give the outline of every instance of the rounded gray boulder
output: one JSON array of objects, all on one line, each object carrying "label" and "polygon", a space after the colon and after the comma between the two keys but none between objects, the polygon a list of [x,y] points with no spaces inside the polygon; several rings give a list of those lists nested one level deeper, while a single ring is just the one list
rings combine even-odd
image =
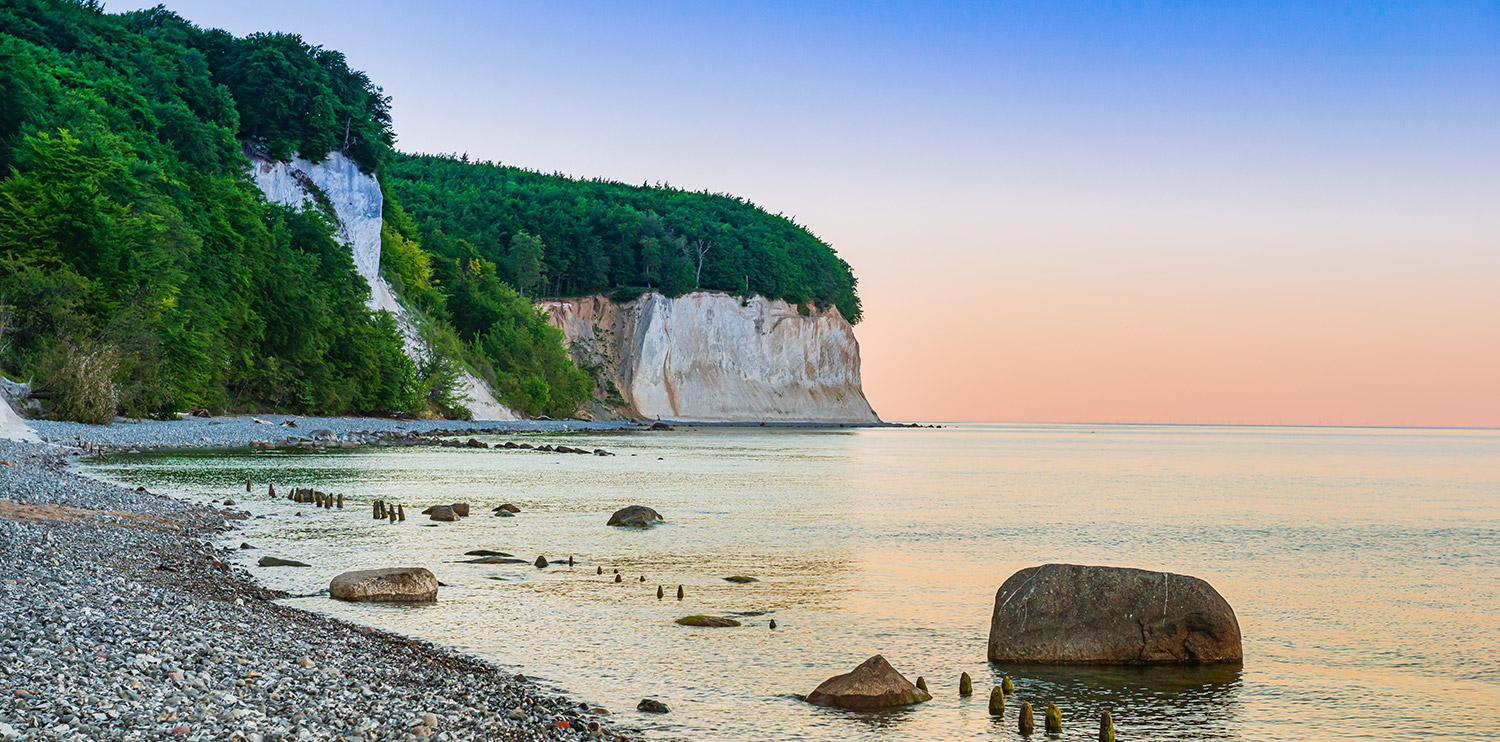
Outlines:
[{"label": "rounded gray boulder", "polygon": [[330,583],[329,594],[332,599],[356,602],[387,602],[422,603],[435,601],[439,584],[434,575],[428,569],[417,567],[400,567],[346,572],[335,577]]},{"label": "rounded gray boulder", "polygon": [[1207,582],[1191,576],[1126,568],[1057,564],[1047,564],[1022,570],[1009,577],[997,592],[988,643],[988,660],[999,662],[1107,664],[1200,663],[1238,662],[1242,660],[1241,635],[1235,614],[1225,599]]}]

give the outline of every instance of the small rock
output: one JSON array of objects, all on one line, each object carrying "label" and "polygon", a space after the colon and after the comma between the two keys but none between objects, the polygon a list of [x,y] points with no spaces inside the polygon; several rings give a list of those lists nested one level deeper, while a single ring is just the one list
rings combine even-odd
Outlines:
[{"label": "small rock", "polygon": [[622,526],[644,528],[663,521],[662,516],[652,508],[636,505],[632,505],[617,511],[608,519],[607,526]]},{"label": "small rock", "polygon": [[534,564],[536,568],[545,568],[550,565],[544,556],[538,556],[538,557]]},{"label": "small rock", "polygon": [[637,706],[637,710],[642,712],[663,714],[669,712],[669,708],[665,703],[652,699],[647,698],[641,700]]},{"label": "small rock", "polygon": [[851,672],[830,678],[806,697],[807,703],[852,710],[866,710],[921,703],[931,699],[931,695],[919,689],[893,668],[883,656],[876,655],[862,663]]},{"label": "small rock", "polygon": [[674,622],[680,625],[698,627],[735,627],[742,626],[740,622],[734,619],[718,616],[691,615],[678,619]]},{"label": "small rock", "polygon": [[263,556],[258,562],[258,566],[263,567],[276,567],[280,566],[291,567],[308,567],[311,565],[294,560],[283,559],[270,556]]},{"label": "small rock", "polygon": [[739,584],[745,584],[759,582],[759,580],[752,577],[741,575],[732,576],[723,578],[727,582]]}]

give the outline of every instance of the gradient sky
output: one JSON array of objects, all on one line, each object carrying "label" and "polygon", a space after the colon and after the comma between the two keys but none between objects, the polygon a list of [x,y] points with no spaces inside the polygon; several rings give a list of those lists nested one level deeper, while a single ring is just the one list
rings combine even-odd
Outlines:
[{"label": "gradient sky", "polygon": [[731,192],[798,219],[833,244],[858,275],[867,319],[858,326],[867,396],[885,419],[1473,426],[1500,427],[1500,5],[1493,2],[1307,2],[709,3],[561,3],[169,0],[168,6],[196,23],[235,31],[284,30],[344,53],[392,96],[400,149],[460,153],[541,170]]}]

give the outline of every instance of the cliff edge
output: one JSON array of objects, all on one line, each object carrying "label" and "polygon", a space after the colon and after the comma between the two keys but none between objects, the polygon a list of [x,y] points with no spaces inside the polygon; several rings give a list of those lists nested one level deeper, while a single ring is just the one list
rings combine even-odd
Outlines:
[{"label": "cliff edge", "polygon": [[[380,185],[375,177],[362,171],[354,161],[338,151],[330,153],[324,161],[315,164],[298,156],[287,162],[274,161],[247,150],[254,182],[271,202],[291,206],[312,206],[332,210],[339,238],[350,247],[357,270],[372,288],[367,304],[371,309],[391,311],[402,334],[407,355],[417,360],[426,350],[426,345],[410,316],[397,300],[390,286],[379,273],[383,211],[383,197]],[[460,380],[460,394],[467,398],[465,404],[475,420],[517,420],[520,416],[499,402],[487,383],[465,371]]]},{"label": "cliff edge", "polygon": [[621,305],[604,296],[538,300],[536,304],[565,335],[575,362],[582,368],[594,368],[599,388],[595,395],[609,407],[594,414],[613,412],[622,416],[690,422],[786,422],[875,423],[880,421],[861,391],[859,348],[851,327],[836,309],[814,310],[805,316],[787,302],[698,291],[672,299],[653,292]]}]

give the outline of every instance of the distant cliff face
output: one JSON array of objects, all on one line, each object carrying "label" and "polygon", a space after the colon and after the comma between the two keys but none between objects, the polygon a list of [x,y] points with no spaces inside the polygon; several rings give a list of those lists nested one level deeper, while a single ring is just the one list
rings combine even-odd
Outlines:
[{"label": "distant cliff face", "polygon": [[577,364],[600,367],[618,395],[611,401],[621,412],[643,418],[700,422],[809,422],[866,423],[879,421],[861,389],[859,348],[851,327],[834,308],[802,317],[791,304],[757,297],[745,301],[723,293],[695,292],[673,299],[652,292],[621,306],[602,296],[541,300],[538,305],[565,334]]},{"label": "distant cliff face", "polygon": [[[379,274],[383,201],[380,184],[374,176],[364,173],[354,161],[335,151],[319,164],[298,157],[288,162],[273,161],[251,154],[252,175],[257,185],[271,202],[287,205],[315,207],[328,206],[335,214],[340,239],[350,247],[357,270],[372,288],[367,303],[372,309],[390,311],[396,319],[405,341],[407,354],[415,359],[427,350],[413,321],[396,299],[390,286]],[[465,404],[477,420],[515,420],[519,416],[499,402],[487,383],[465,372],[460,380],[461,394],[469,399]]]}]

